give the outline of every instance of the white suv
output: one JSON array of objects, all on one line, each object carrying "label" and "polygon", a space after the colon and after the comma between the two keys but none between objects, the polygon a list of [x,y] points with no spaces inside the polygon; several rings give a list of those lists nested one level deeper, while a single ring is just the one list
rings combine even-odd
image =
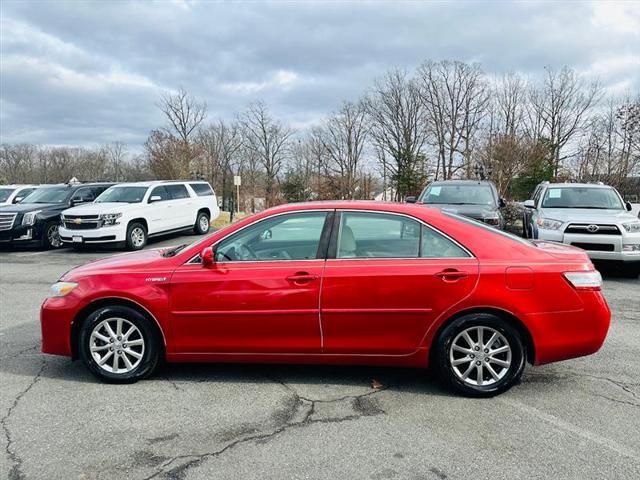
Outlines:
[{"label": "white suv", "polygon": [[220,212],[214,192],[208,182],[196,181],[155,181],[115,185],[104,191],[94,202],[71,208],[62,212],[59,234],[63,243],[75,245],[115,243],[125,244],[129,250],[139,250],[145,246],[149,237],[192,229],[197,234],[206,234],[209,230],[210,222],[218,217]]},{"label": "white suv", "polygon": [[575,246],[586,250],[591,259],[621,261],[628,265],[632,273],[640,272],[640,220],[631,213],[632,206],[622,198],[614,188],[603,184],[552,183],[544,182],[537,187],[531,200],[524,202],[524,234],[529,238],[555,241]]}]

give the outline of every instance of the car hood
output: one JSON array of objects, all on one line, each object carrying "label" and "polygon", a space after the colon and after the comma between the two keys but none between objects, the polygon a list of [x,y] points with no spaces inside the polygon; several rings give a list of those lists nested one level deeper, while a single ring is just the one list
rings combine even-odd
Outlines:
[{"label": "car hood", "polygon": [[34,211],[39,210],[45,211],[56,210],[62,210],[66,208],[68,204],[62,204],[56,203],[48,204],[29,203],[25,204],[17,204],[9,206],[2,207],[2,213],[25,213]]},{"label": "car hood", "polygon": [[157,266],[157,261],[166,260],[161,256],[165,248],[160,249],[150,249],[134,252],[115,255],[91,261],[86,263],[71,270],[64,274],[61,280],[70,280],[87,275],[124,270],[154,270]]},{"label": "car hood", "polygon": [[121,202],[102,202],[100,203],[87,203],[70,208],[64,211],[64,214],[73,215],[97,215],[107,213],[117,213],[132,209],[136,204],[125,203]]},{"label": "car hood", "polygon": [[452,204],[424,204],[440,210],[473,218],[482,219],[486,217],[494,216],[497,212],[497,207],[486,205],[476,205],[470,204],[466,205]]},{"label": "car hood", "polygon": [[624,210],[619,210],[609,209],[605,210],[595,209],[570,209],[548,208],[544,208],[540,210],[543,217],[560,221],[564,223],[568,222],[577,223],[612,224],[633,221],[637,221],[637,218],[629,212]]}]

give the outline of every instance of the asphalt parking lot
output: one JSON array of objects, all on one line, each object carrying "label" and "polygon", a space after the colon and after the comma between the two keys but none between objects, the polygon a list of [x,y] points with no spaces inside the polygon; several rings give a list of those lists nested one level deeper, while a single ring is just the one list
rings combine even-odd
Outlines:
[{"label": "asphalt parking lot", "polygon": [[[498,398],[477,400],[452,396],[422,371],[390,368],[234,365],[190,365],[168,366],[148,380],[125,386],[98,384],[79,362],[40,354],[39,307],[51,284],[70,267],[114,252],[32,251],[0,251],[0,403],[2,448],[0,478],[19,479],[169,478],[174,479],[424,479],[577,478],[640,479],[640,281],[606,275],[604,292],[614,313],[611,329],[603,350],[592,356],[526,370],[521,384]],[[153,243],[150,248],[194,241],[194,236]]]}]

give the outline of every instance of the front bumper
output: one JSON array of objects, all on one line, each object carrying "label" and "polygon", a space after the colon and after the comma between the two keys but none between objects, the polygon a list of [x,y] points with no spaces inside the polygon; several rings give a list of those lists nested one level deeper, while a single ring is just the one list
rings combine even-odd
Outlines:
[{"label": "front bumper", "polygon": [[59,235],[62,241],[68,244],[92,244],[117,242],[121,242],[125,241],[125,234],[120,226],[116,225],[117,226],[104,227],[93,229],[82,229],[78,230],[74,229],[70,229],[60,225],[59,231]]},{"label": "front bumper", "polygon": [[42,303],[40,314],[42,341],[41,349],[43,353],[67,356],[72,357],[71,338],[71,326],[78,308],[76,302],[70,301],[69,297],[57,297],[55,298],[48,298]]},{"label": "front bumper", "polygon": [[640,262],[640,251],[625,251],[625,246],[632,245],[640,245],[640,234],[614,235],[580,234],[566,234],[561,231],[555,231],[538,229],[538,238],[542,240],[555,241],[561,243],[572,245],[585,250],[590,258],[596,260],[604,260],[628,262]]},{"label": "front bumper", "polygon": [[42,240],[42,226],[37,224],[29,226],[18,225],[14,225],[12,229],[0,231],[0,245],[12,244],[15,245],[21,245],[40,244]]}]

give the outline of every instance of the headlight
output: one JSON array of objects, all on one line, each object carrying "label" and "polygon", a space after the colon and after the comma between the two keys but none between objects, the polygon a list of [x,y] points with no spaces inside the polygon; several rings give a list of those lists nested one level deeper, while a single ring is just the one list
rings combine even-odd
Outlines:
[{"label": "headlight", "polygon": [[24,215],[22,221],[22,225],[25,225],[30,226],[35,224],[37,216],[37,214],[41,212],[41,210],[36,210],[38,211],[29,212]]},{"label": "headlight", "polygon": [[103,225],[107,226],[120,224],[120,223],[116,220],[122,216],[122,213],[111,213],[107,214],[101,214],[99,218],[103,221]]},{"label": "headlight", "polygon": [[627,232],[634,233],[640,232],[640,222],[635,221],[637,222],[625,223],[624,222],[623,226]]},{"label": "headlight", "polygon": [[536,222],[539,228],[547,230],[558,230],[562,226],[563,222],[557,220],[546,218],[537,218]]},{"label": "headlight", "polygon": [[68,294],[78,286],[78,284],[73,282],[58,282],[52,285],[48,296],[49,298],[54,297],[63,297]]}]

